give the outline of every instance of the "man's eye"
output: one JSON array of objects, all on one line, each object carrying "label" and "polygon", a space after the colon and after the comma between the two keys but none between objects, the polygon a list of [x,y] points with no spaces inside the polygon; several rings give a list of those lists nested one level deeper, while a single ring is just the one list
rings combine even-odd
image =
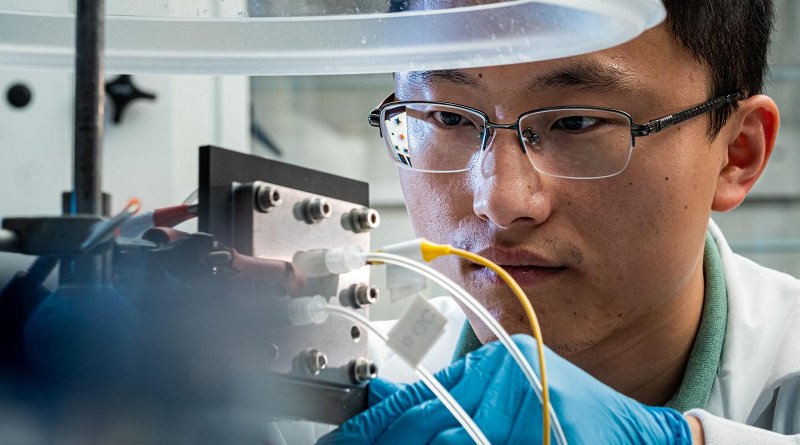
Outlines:
[{"label": "man's eye", "polygon": [[438,111],[434,113],[435,120],[440,123],[446,126],[451,126],[464,125],[469,123],[468,119],[461,115],[453,112]]},{"label": "man's eye", "polygon": [[576,131],[584,131],[600,123],[601,119],[599,118],[588,116],[570,116],[556,120],[551,128],[557,130]]}]

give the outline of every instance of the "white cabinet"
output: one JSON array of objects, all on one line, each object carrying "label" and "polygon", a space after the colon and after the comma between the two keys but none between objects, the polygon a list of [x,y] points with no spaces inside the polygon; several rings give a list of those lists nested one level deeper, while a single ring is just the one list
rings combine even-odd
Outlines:
[{"label": "white cabinet", "polygon": [[[134,101],[127,108],[120,124],[111,123],[112,106],[107,100],[104,148],[103,190],[112,195],[112,211],[121,209],[130,197],[138,197],[147,209],[179,203],[197,187],[197,146],[211,144],[249,152],[249,77],[239,77],[142,75],[133,77],[134,83],[143,90],[156,94],[156,101]],[[58,72],[0,70],[0,87],[4,95],[0,111],[0,215],[5,216],[60,213],[61,192],[71,189],[73,130],[73,101],[74,77],[70,74]],[[7,89],[18,84],[25,84],[32,94],[32,100],[25,108],[14,108],[6,98]]]}]

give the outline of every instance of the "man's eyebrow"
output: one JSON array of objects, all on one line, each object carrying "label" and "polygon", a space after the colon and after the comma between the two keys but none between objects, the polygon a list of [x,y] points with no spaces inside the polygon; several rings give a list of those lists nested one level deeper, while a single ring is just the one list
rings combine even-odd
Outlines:
[{"label": "man's eyebrow", "polygon": [[436,70],[434,71],[419,71],[409,72],[408,76],[411,81],[415,83],[424,83],[445,82],[454,84],[467,86],[484,91],[484,87],[476,77],[458,70]]},{"label": "man's eyebrow", "polygon": [[575,88],[583,90],[612,91],[631,91],[635,89],[634,79],[617,67],[595,63],[582,62],[563,66],[551,72],[537,76],[527,84],[528,91],[533,91],[550,88]]}]

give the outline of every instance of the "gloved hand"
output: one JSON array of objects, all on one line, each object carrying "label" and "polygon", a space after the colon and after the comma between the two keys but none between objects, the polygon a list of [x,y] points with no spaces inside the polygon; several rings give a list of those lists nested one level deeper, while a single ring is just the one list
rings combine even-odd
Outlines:
[{"label": "gloved hand", "polygon": [[[546,354],[551,400],[569,444],[648,444],[691,445],[691,428],[681,414],[673,409],[647,406],[617,392],[548,349]],[[498,341],[484,346],[439,372],[436,377],[472,417],[492,444],[537,444],[542,442],[542,406],[528,382],[506,349]],[[426,444],[439,445],[472,443],[470,438],[449,412],[421,382],[402,387],[378,380],[370,385],[370,409],[349,420],[338,429],[321,439],[320,444]],[[513,339],[538,375],[537,347],[534,339],[525,335],[514,335]],[[551,443],[556,444],[554,435]]]}]

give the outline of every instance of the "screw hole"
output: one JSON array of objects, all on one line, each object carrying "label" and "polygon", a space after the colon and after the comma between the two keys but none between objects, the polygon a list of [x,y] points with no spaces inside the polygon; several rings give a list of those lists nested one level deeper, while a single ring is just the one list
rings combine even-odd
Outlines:
[{"label": "screw hole", "polygon": [[359,341],[361,336],[361,332],[359,328],[357,326],[353,326],[350,331],[351,338],[352,338],[354,342],[358,342]]}]

